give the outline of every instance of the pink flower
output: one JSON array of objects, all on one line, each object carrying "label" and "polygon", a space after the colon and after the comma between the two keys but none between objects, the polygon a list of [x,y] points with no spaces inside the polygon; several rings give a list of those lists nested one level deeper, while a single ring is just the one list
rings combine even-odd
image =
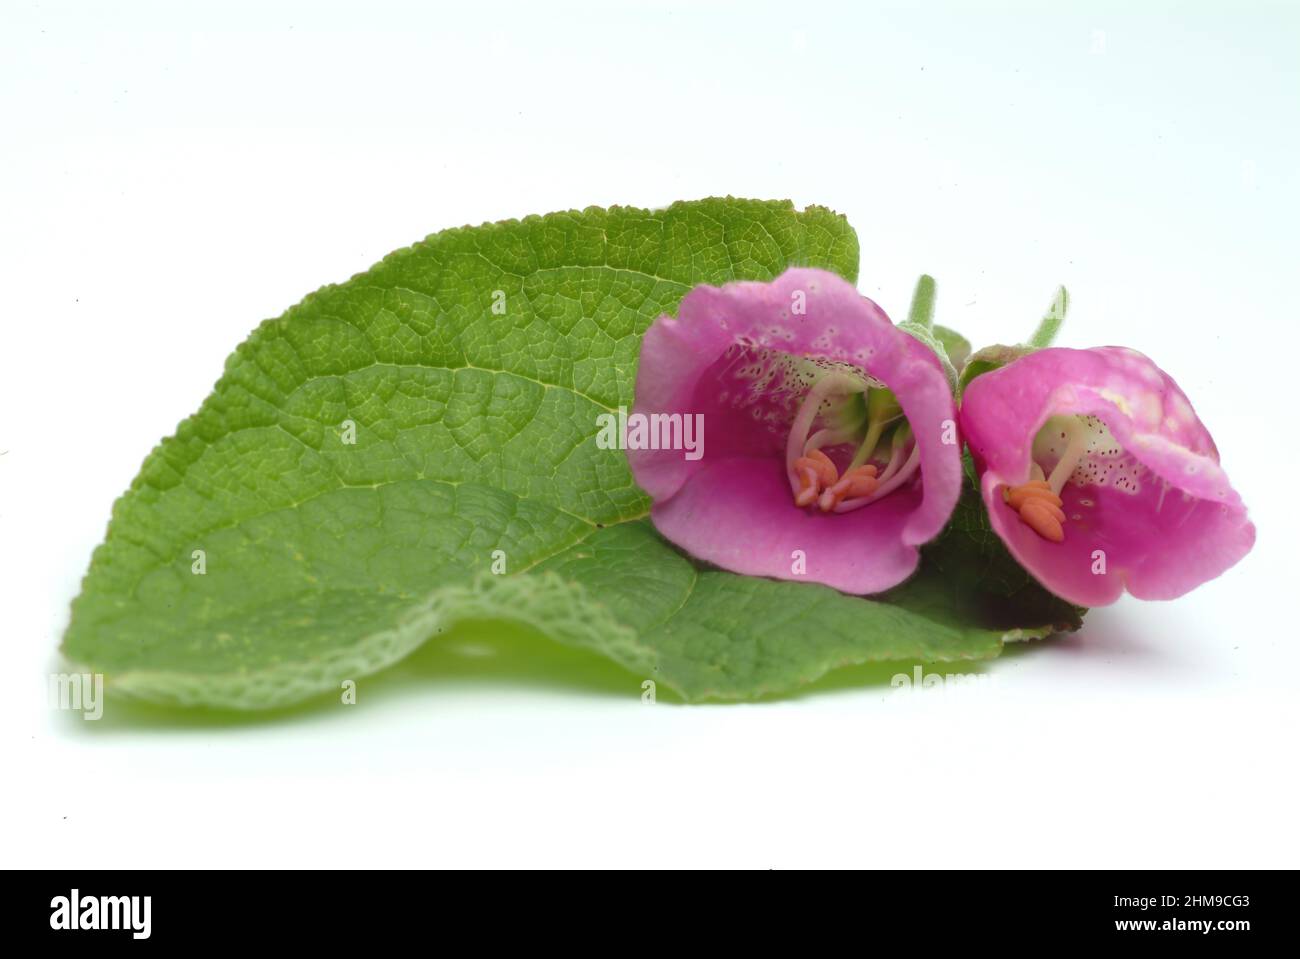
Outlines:
[{"label": "pink flower", "polygon": [[699,285],[682,300],[677,320],[663,315],[647,330],[641,349],[632,419],[701,414],[706,439],[701,455],[629,442],[628,457],[635,480],[654,500],[652,519],[660,533],[694,557],[738,573],[819,582],[849,593],[876,593],[898,584],[918,566],[918,546],[940,533],[960,495],[961,467],[954,406],[948,380],[934,352],[891,323],[883,311],[840,277],[819,269],[791,269],[770,283],[738,282],[719,288]]},{"label": "pink flower", "polygon": [[1049,590],[1078,605],[1095,606],[1113,603],[1125,590],[1142,599],[1172,599],[1221,574],[1248,553],[1256,535],[1245,508],[1221,466],[1215,444],[1177,384],[1142,354],[1116,346],[1083,350],[1045,348],[972,380],[962,397],[961,430],[982,474],[980,487],[993,527],[1016,559]]}]

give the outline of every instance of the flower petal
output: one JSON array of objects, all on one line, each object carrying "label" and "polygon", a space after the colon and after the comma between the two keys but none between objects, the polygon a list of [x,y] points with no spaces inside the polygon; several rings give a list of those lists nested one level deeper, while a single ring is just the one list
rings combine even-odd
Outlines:
[{"label": "flower petal", "polygon": [[[972,381],[962,398],[962,432],[982,473],[981,490],[993,527],[1015,557],[1051,591],[1074,603],[1093,607],[1114,602],[1126,589],[1140,599],[1172,599],[1225,572],[1252,548],[1256,531],[1221,465],[1214,442],[1178,385],[1144,355],[1125,348],[1105,347],[1087,350],[1049,349],[1038,351]],[[1067,518],[1065,543],[1053,544],[1036,535],[1002,499],[1001,487],[1018,485],[1029,479],[1034,438],[1050,417],[1069,414],[1097,417],[1117,445],[1088,458],[1074,473],[1084,482],[1068,482],[1061,492]]]},{"label": "flower petal", "polygon": [[[939,361],[929,349],[893,325],[881,309],[839,276],[815,269],[791,269],[770,283],[742,282],[721,287],[698,286],[682,300],[678,318],[660,317],[646,333],[642,346],[633,414],[703,414],[706,439],[704,457],[689,461],[680,450],[628,450],[635,481],[657,501],[652,516],[662,534],[693,555],[737,572],[822,582],[850,592],[873,592],[895,586],[916,567],[916,547],[940,533],[960,495],[961,465],[952,395]],[[806,361],[844,363],[887,385],[895,394],[920,446],[921,480],[856,511],[832,516],[812,515],[793,506],[784,466],[784,444],[794,410],[819,368]],[[799,548],[807,553],[807,574],[791,572],[791,552]]]},{"label": "flower petal", "polygon": [[677,494],[652,508],[652,520],[660,533],[698,558],[737,573],[818,582],[851,594],[880,592],[898,584],[916,569],[919,552],[904,542],[902,532],[922,496],[915,488],[884,498],[873,506],[840,515],[794,508],[783,471],[768,461],[718,460],[707,463]]}]

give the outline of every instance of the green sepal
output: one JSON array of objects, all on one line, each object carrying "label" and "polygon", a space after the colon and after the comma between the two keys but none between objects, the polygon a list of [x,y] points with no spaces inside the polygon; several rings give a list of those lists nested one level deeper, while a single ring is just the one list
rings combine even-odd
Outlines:
[{"label": "green sepal", "polygon": [[971,381],[982,374],[993,371],[1037,350],[1051,346],[1059,332],[1069,308],[1069,297],[1067,289],[1063,286],[1058,288],[1048,309],[1034,332],[1025,343],[1008,346],[1000,344],[982,348],[970,355],[962,366],[957,387],[957,396],[961,396]]}]

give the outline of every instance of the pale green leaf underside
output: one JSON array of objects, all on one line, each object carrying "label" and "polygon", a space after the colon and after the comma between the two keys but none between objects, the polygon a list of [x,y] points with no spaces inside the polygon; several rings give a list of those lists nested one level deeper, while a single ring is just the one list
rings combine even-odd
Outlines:
[{"label": "pale green leaf underside", "polygon": [[[649,503],[632,482],[623,454],[596,447],[597,414],[631,403],[640,334],[696,284],[771,278],[791,265],[818,265],[855,280],[859,246],[844,219],[820,207],[796,212],[790,204],[725,199],[676,204],[666,210],[594,209],[443,232],[395,254],[344,284],[324,288],[257,330],[232,356],[211,397],[149,456],[131,488],[115,505],[106,541],[96,551],[64,641],[64,654],[75,665],[106,673],[110,689],[152,700],[244,708],[285,706],[392,664],[460,619],[498,619],[527,623],[560,642],[593,649],[690,697],[740,698],[791,689],[840,664],[889,659],[956,660],[996,655],[1004,632],[965,627],[934,605],[872,602],[809,584],[779,583],[700,569],[658,538],[645,518]],[[506,576],[490,572],[496,550],[505,554]],[[193,574],[194,550],[204,551],[206,574]],[[349,444],[345,421],[355,422],[355,444]]]}]

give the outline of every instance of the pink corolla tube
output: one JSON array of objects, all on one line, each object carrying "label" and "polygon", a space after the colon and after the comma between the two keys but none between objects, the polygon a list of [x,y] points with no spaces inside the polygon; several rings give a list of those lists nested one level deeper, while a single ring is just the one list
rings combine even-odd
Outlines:
[{"label": "pink corolla tube", "polygon": [[[696,287],[682,300],[677,317],[660,316],[645,333],[640,354],[634,407],[628,420],[642,433],[626,452],[634,478],[653,500],[651,519],[661,534],[693,557],[737,573],[819,583],[853,594],[875,593],[895,586],[916,570],[919,547],[942,531],[959,497],[962,473],[956,414],[948,379],[933,351],[893,324],[880,308],[835,273],[795,267],[772,281]],[[703,447],[688,456],[663,440],[667,427],[688,417],[703,425]]]},{"label": "pink corolla tube", "polygon": [[1179,386],[1147,357],[1127,348],[1101,347],[1083,350],[1055,348],[1034,352],[971,381],[963,394],[960,415],[961,430],[980,473],[980,489],[993,528],[1016,559],[1050,591],[1080,606],[1113,604],[1125,591],[1140,599],[1173,599],[1224,572],[1250,552],[1256,535],[1244,505],[1221,466],[1216,446]]}]

